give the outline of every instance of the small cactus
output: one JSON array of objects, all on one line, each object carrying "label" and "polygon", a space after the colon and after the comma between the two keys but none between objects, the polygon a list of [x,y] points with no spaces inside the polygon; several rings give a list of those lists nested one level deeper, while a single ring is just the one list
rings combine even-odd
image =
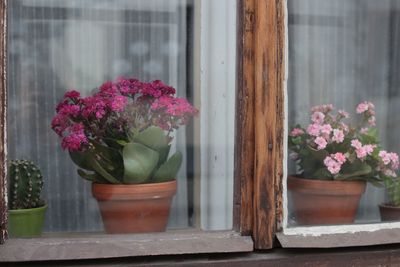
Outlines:
[{"label": "small cactus", "polygon": [[44,201],[40,197],[43,186],[43,177],[39,169],[32,161],[24,160],[11,160],[9,168],[9,209],[26,209],[39,207],[44,205]]}]

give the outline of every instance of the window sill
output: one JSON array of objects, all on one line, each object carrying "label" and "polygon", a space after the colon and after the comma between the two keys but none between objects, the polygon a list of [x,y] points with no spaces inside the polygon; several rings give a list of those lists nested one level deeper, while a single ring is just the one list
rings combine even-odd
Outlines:
[{"label": "window sill", "polygon": [[213,253],[246,252],[253,251],[253,243],[250,236],[242,236],[238,233],[233,231],[214,231],[204,232],[197,230],[178,230],[161,233],[126,235],[86,234],[68,236],[67,234],[63,237],[55,236],[27,239],[10,239],[0,248],[0,262],[42,261],[49,260],[65,260],[109,258],[139,256],[170,255],[196,253]]},{"label": "window sill", "polygon": [[389,244],[400,243],[400,222],[393,222],[391,223],[356,224],[350,225],[322,226],[308,226],[288,228],[285,229],[281,232],[276,234],[279,241],[282,247],[291,248],[295,247],[300,248],[326,248],[360,246],[365,246]]}]

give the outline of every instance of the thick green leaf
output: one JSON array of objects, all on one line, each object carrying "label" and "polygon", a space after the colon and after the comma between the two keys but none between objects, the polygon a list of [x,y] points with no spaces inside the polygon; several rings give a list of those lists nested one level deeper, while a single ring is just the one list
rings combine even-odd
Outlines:
[{"label": "thick green leaf", "polygon": [[169,145],[168,145],[164,147],[159,151],[159,157],[158,166],[162,166],[160,165],[164,164],[168,157],[170,150],[171,146]]},{"label": "thick green leaf", "polygon": [[156,167],[159,159],[159,154],[158,152],[138,143],[129,143],[123,147],[124,174],[124,183],[132,184],[137,183],[142,183],[148,180],[151,174]]},{"label": "thick green leaf", "polygon": [[107,183],[107,180],[104,180],[99,174],[95,173],[88,173],[80,169],[77,170],[78,175],[84,179],[85,179],[92,182],[101,183]]},{"label": "thick green leaf", "polygon": [[128,142],[124,140],[116,140],[116,141],[119,145],[124,146],[127,144],[128,144]]},{"label": "thick green leaf", "polygon": [[[364,163],[360,164],[359,164],[357,169],[351,172],[348,172],[336,178],[338,180],[343,180],[358,177],[366,175],[371,173],[372,170],[370,166]],[[354,163],[353,165],[355,165]]]},{"label": "thick green leaf", "polygon": [[94,157],[90,157],[89,160],[89,164],[93,167],[94,171],[95,171],[111,184],[119,184],[122,182],[116,178],[101,166],[101,165]]},{"label": "thick green leaf", "polygon": [[77,166],[83,169],[89,170],[93,171],[94,170],[90,164],[88,159],[90,156],[91,155],[87,152],[72,152],[70,151],[69,153],[72,160]]},{"label": "thick green leaf", "polygon": [[135,135],[134,138],[134,142],[142,144],[160,153],[162,151],[160,150],[165,150],[166,146],[168,146],[168,140],[164,132],[161,128],[154,126],[150,126],[141,132]]},{"label": "thick green leaf", "polygon": [[182,156],[181,152],[178,151],[168,159],[165,163],[161,165],[159,169],[155,172],[154,177],[154,181],[158,182],[162,182],[172,180],[176,178],[177,172],[178,172],[182,162]]},{"label": "thick green leaf", "polygon": [[320,180],[328,180],[332,179],[332,174],[324,167],[325,168],[320,168],[316,171],[314,172],[312,177],[314,177]]}]

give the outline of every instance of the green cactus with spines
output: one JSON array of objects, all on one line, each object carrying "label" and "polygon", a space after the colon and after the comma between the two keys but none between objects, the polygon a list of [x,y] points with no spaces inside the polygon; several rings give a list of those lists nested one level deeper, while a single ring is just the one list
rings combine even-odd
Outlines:
[{"label": "green cactus with spines", "polygon": [[9,208],[13,210],[18,209],[26,209],[40,207],[44,205],[44,202],[41,198],[41,193],[43,186],[43,177],[40,170],[32,161],[24,160],[12,160],[10,162],[8,175],[9,177]]}]

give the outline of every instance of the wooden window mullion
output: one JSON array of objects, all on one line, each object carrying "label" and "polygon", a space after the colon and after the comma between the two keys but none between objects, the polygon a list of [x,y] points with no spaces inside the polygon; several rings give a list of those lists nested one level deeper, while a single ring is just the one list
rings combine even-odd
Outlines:
[{"label": "wooden window mullion", "polygon": [[0,0],[0,37],[1,35],[0,44],[0,61],[1,59],[0,68],[0,127],[1,129],[0,134],[0,161],[1,165],[0,172],[0,244],[4,243],[7,236],[7,194],[6,163],[6,64],[7,60],[6,45],[6,39],[7,19],[6,21],[7,0]]},{"label": "wooden window mullion", "polygon": [[285,12],[286,2],[282,0],[243,0],[240,6],[239,17],[242,21],[242,37],[239,33],[239,43],[238,76],[238,105],[236,143],[240,160],[236,160],[236,177],[241,180],[235,184],[241,187],[235,191],[240,191],[240,196],[235,196],[235,203],[240,202],[240,212],[236,219],[239,223],[237,227],[243,234],[251,233],[253,238],[256,249],[267,249],[272,248],[282,212],[282,193],[284,122],[285,49]]}]

